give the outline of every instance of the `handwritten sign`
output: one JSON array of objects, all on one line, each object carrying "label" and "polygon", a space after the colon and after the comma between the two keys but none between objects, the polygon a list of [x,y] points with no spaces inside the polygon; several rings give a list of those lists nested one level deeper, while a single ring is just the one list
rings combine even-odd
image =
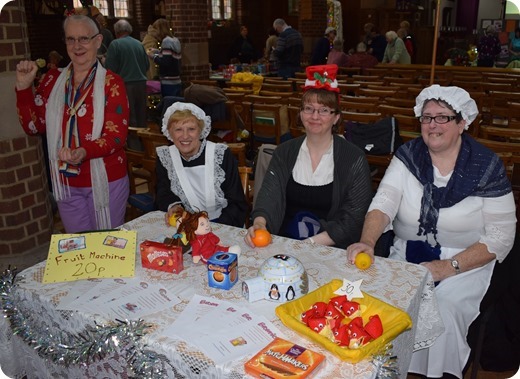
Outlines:
[{"label": "handwritten sign", "polygon": [[362,298],[364,297],[360,289],[363,279],[360,279],[354,282],[352,282],[346,279],[343,279],[343,285],[333,293],[340,295],[346,295],[348,300],[351,300],[355,298]]},{"label": "handwritten sign", "polygon": [[44,274],[43,283],[74,281],[83,279],[100,278],[133,277],[135,269],[136,231],[105,231],[80,234],[58,234],[52,235]]}]

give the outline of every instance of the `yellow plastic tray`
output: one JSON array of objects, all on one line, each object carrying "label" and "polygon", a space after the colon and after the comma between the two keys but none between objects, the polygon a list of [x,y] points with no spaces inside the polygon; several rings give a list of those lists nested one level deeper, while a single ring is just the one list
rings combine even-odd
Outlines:
[{"label": "yellow plastic tray", "polygon": [[313,291],[302,297],[287,303],[281,305],[276,308],[276,314],[285,325],[307,338],[319,344],[337,356],[342,360],[351,363],[357,363],[365,358],[378,352],[389,342],[402,332],[412,327],[412,322],[410,316],[405,312],[397,308],[363,292],[364,298],[352,300],[368,307],[362,314],[364,325],[368,320],[369,316],[378,314],[382,322],[383,328],[383,334],[379,337],[366,345],[358,349],[350,349],[346,347],[340,347],[326,337],[316,333],[300,320],[300,315],[318,301],[328,302],[331,297],[336,296],[334,292],[342,286],[343,280],[334,279],[329,283]]}]

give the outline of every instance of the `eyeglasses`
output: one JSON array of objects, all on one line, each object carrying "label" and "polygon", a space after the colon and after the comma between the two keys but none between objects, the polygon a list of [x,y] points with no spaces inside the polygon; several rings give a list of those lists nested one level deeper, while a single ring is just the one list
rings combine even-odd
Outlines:
[{"label": "eyeglasses", "polygon": [[80,43],[78,44],[85,45],[89,44],[92,40],[93,39],[101,33],[98,33],[90,37],[84,36],[83,36],[76,38],[72,37],[68,37],[64,38],[64,41],[66,45],[74,45],[76,41]]},{"label": "eyeglasses", "polygon": [[434,121],[438,124],[445,124],[455,119],[456,119],[457,116],[439,115],[435,116],[422,116],[418,117],[419,122],[422,124],[429,124],[433,121]]},{"label": "eyeglasses", "polygon": [[303,113],[311,115],[315,113],[316,112],[321,116],[326,116],[331,115],[336,113],[336,111],[328,108],[324,108],[314,109],[314,108],[310,106],[306,106],[300,109],[304,112]]}]

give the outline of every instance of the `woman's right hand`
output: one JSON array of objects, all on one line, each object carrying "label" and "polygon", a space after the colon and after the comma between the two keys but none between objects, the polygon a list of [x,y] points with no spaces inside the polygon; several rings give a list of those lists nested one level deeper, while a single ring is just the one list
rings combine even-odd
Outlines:
[{"label": "woman's right hand", "polygon": [[357,254],[364,252],[370,255],[372,259],[372,264],[374,260],[374,251],[373,247],[361,242],[359,242],[351,245],[347,247],[346,251],[347,255],[347,262],[354,265]]},{"label": "woman's right hand", "polygon": [[23,90],[32,87],[34,81],[36,77],[38,71],[38,67],[35,61],[23,60],[18,63],[16,67],[16,90]]},{"label": "woman's right hand", "polygon": [[252,226],[247,229],[247,231],[246,235],[244,239],[247,245],[253,248],[255,247],[255,245],[252,240],[255,236],[255,231],[259,229],[263,229],[266,230],[266,220],[262,217],[256,217],[254,221]]}]

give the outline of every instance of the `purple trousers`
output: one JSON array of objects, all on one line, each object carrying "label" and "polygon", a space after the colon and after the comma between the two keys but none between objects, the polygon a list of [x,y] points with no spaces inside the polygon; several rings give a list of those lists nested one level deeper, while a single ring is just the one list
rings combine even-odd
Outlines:
[{"label": "purple trousers", "polygon": [[[70,197],[58,202],[58,208],[66,233],[76,233],[84,231],[97,230],[92,188],[90,187],[69,187],[70,193]],[[129,178],[126,176],[118,180],[109,183],[109,203],[111,223],[112,228],[118,227],[124,223],[127,201],[129,194]]]}]

